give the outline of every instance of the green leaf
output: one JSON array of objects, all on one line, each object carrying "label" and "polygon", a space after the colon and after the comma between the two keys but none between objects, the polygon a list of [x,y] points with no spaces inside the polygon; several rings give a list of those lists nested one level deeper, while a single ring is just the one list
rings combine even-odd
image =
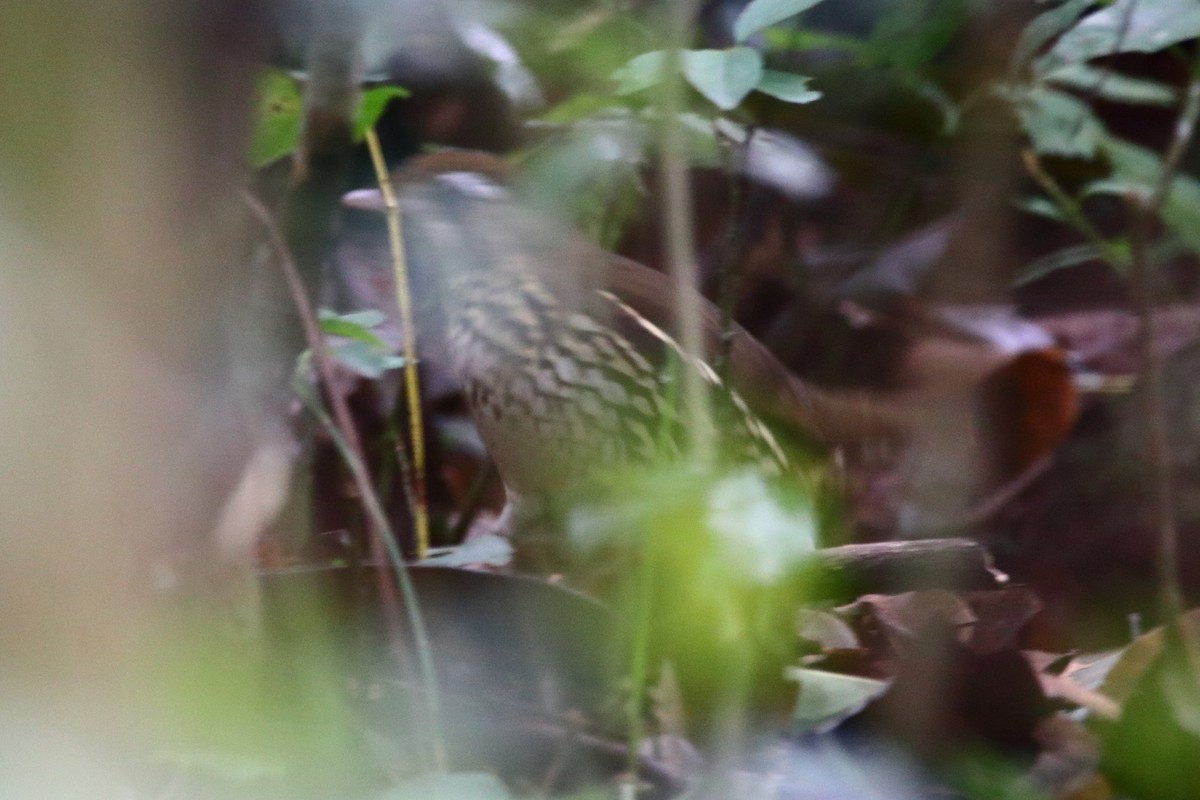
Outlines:
[{"label": "green leaf", "polygon": [[384,372],[404,366],[405,359],[360,340],[351,340],[334,345],[330,349],[330,354],[341,364],[362,377],[373,379],[380,377]]},{"label": "green leaf", "polygon": [[1149,184],[1136,180],[1119,177],[1110,177],[1089,182],[1080,189],[1080,196],[1089,197],[1099,195],[1112,195],[1123,198],[1134,196],[1143,199],[1148,198],[1152,188]]},{"label": "green leaf", "polygon": [[1107,134],[1102,125],[1085,102],[1068,93],[1044,87],[1035,87],[1020,94],[1016,100],[1017,113],[1022,127],[1029,137],[1032,147],[1038,154],[1071,157],[1091,158],[1095,155],[1098,142]]},{"label": "green leaf", "polygon": [[869,66],[889,66],[909,71],[921,70],[952,44],[970,18],[969,3],[962,0],[895,0],[885,6],[886,10],[879,18],[871,33],[863,54],[863,62]]},{"label": "green leaf", "polygon": [[796,50],[800,51],[823,50],[845,50],[849,56],[862,57],[866,46],[862,40],[851,36],[804,29],[797,30],[777,28],[766,31],[764,38],[770,50]]},{"label": "green leaf", "polygon": [[[1188,175],[1177,175],[1172,181],[1170,190],[1161,208],[1161,219],[1193,251],[1200,252],[1200,181]],[[1138,185],[1148,194],[1159,181],[1162,170],[1161,158],[1155,152],[1111,136],[1106,136],[1101,140],[1100,145],[1112,165],[1114,178]]]},{"label": "green leaf", "polygon": [[421,563],[427,565],[461,568],[481,564],[496,567],[505,567],[511,564],[514,551],[511,543],[503,537],[493,534],[484,534],[470,539],[457,547],[442,548],[431,552]]},{"label": "green leaf", "polygon": [[1042,13],[1032,20],[1022,33],[1014,50],[1012,65],[1014,73],[1039,51],[1045,44],[1071,26],[1083,12],[1093,5],[1093,0],[1068,0],[1060,5]]},{"label": "green leaf", "polygon": [[394,86],[379,86],[362,92],[354,124],[353,135],[354,141],[361,141],[365,138],[367,130],[373,127],[391,99],[406,97],[410,94],[404,89]]},{"label": "green leaf", "polygon": [[802,12],[818,4],[822,0],[752,0],[743,10],[734,23],[734,34],[736,42],[742,42],[761,30]]},{"label": "green leaf", "polygon": [[809,559],[815,550],[818,524],[815,508],[808,502],[788,505],[775,496],[762,476],[752,471],[742,471],[722,478],[712,486],[707,498],[707,525],[714,532],[718,559],[727,574],[746,579],[753,584],[771,585]]},{"label": "green leaf", "polygon": [[958,130],[961,124],[961,110],[953,98],[934,82],[925,80],[919,80],[912,82],[902,81],[902,85],[906,85],[920,97],[935,107],[941,115],[942,121],[942,128],[941,133],[946,136],[954,135]]},{"label": "green leaf", "polygon": [[811,78],[806,76],[772,70],[763,70],[758,84],[755,88],[759,91],[791,103],[808,103],[820,98],[822,93],[809,89],[807,85]]},{"label": "green leaf", "polygon": [[371,329],[375,328],[383,324],[387,318],[383,312],[375,309],[369,309],[340,315],[324,310],[320,313],[320,319],[336,318],[349,323]]},{"label": "green leaf", "polygon": [[1039,66],[1041,71],[1063,64],[1083,62],[1098,57],[1124,52],[1156,52],[1171,46],[1200,36],[1200,4],[1193,0],[1115,0],[1110,4],[1087,16],[1061,37]]},{"label": "green leaf", "polygon": [[689,50],[682,53],[684,76],[693,87],[722,110],[729,110],[737,106],[745,96],[759,84],[763,74],[762,56],[750,47],[736,47],[725,50]]},{"label": "green leaf", "polygon": [[868,702],[884,693],[888,687],[888,682],[804,668],[793,668],[788,670],[788,677],[800,683],[800,691],[792,716],[794,721],[804,732],[829,727],[851,716],[861,710]]},{"label": "green leaf", "polygon": [[544,112],[537,118],[542,122],[553,125],[568,125],[582,121],[614,107],[614,100],[608,95],[582,93],[573,95],[567,99]]},{"label": "green leaf", "polygon": [[613,72],[610,77],[618,83],[614,93],[621,95],[636,93],[656,85],[664,78],[667,61],[667,52],[662,50],[648,52],[633,58]]},{"label": "green leaf", "polygon": [[297,82],[285,72],[278,70],[268,70],[259,77],[257,89],[258,98],[257,115],[251,144],[247,156],[251,166],[257,169],[290,153],[295,149],[299,138],[302,108],[301,94]]},{"label": "green leaf", "polygon": [[[762,58],[758,52],[748,47],[736,47],[725,50],[687,50],[680,53],[684,76],[693,87],[722,110],[732,109],[751,91],[757,86],[762,77]],[[617,82],[616,94],[623,95],[638,92],[656,85],[665,77],[668,64],[668,53],[664,51],[654,51],[635,57],[612,73],[611,78]]]},{"label": "green leaf", "polygon": [[319,313],[319,326],[325,334],[360,341],[375,347],[386,350],[388,346],[370,330],[382,324],[386,318],[382,312],[370,310],[342,315],[323,309]]},{"label": "green leaf", "polygon": [[1055,221],[1064,223],[1067,221],[1060,208],[1048,198],[1036,197],[1020,198],[1013,202],[1016,207],[1031,214]]},{"label": "green leaf", "polygon": [[1025,267],[1014,280],[1014,285],[1019,286],[1038,280],[1058,270],[1075,267],[1093,261],[1103,261],[1104,257],[1094,245],[1087,243],[1068,246],[1048,253],[1037,258]]},{"label": "green leaf", "polygon": [[1172,106],[1178,101],[1178,93],[1173,87],[1154,81],[1131,77],[1104,69],[1099,69],[1083,64],[1068,64],[1043,76],[1044,81],[1079,90],[1085,94],[1116,102],[1162,106]]}]

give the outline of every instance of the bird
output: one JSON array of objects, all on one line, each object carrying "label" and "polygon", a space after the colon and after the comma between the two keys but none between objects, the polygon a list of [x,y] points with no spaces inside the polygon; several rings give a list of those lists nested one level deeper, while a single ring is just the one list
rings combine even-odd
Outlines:
[{"label": "bird", "polygon": [[[414,273],[435,274],[450,367],[508,494],[504,523],[531,517],[543,500],[612,471],[680,460],[688,450],[688,433],[679,405],[680,370],[695,370],[707,386],[723,463],[750,467],[769,479],[812,474],[810,451],[836,451],[902,435],[903,417],[858,392],[826,392],[795,377],[761,344],[736,324],[728,331],[728,369],[723,377],[712,367],[724,334],[720,311],[705,299],[701,305],[706,352],[698,356],[687,355],[671,333],[673,288],[667,275],[611,253],[520,205],[508,189],[511,167],[492,155],[466,151],[448,151],[414,157],[392,175],[403,220],[405,249]],[[352,209],[378,212],[387,209],[380,189],[348,192],[343,204]],[[800,452],[788,443],[803,442]]]}]

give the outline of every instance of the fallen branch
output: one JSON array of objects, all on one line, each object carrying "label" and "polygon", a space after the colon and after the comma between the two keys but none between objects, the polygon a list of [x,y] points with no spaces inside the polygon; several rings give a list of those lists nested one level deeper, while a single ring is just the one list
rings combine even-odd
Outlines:
[{"label": "fallen branch", "polygon": [[990,553],[979,543],[964,538],[944,538],[847,545],[820,550],[811,576],[814,592],[819,599],[833,600],[852,599],[866,593],[890,593],[936,588],[958,590],[999,588],[1007,582],[1007,577],[994,568]]}]

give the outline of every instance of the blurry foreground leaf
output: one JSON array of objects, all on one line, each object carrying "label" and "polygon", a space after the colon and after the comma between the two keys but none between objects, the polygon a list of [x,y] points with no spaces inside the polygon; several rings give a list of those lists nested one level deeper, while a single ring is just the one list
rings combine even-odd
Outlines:
[{"label": "blurry foreground leaf", "polygon": [[[763,76],[762,57],[758,52],[748,47],[737,47],[724,50],[687,50],[680,53],[683,75],[691,86],[720,109],[729,110],[737,106],[747,94],[758,86]],[[616,94],[631,94],[651,88],[664,80],[669,63],[667,51],[653,51],[633,58],[610,75],[617,83]]]},{"label": "blurry foreground leaf", "polygon": [[1132,77],[1082,64],[1070,64],[1053,71],[1042,77],[1045,81],[1081,91],[1089,95],[1115,102],[1161,106],[1172,106],[1178,99],[1178,92],[1172,87],[1155,81]]},{"label": "blurry foreground leaf", "polygon": [[247,157],[252,167],[259,168],[295,150],[300,131],[302,107],[300,90],[296,80],[282,70],[268,70],[260,77],[258,85],[258,106],[256,123]]},{"label": "blurry foreground leaf", "polygon": [[1068,93],[1042,87],[1035,87],[1018,95],[1015,103],[1022,128],[1029,137],[1033,149],[1040,155],[1087,158],[1095,156],[1099,140],[1105,136],[1105,130],[1087,103]]},{"label": "blurry foreground leaf", "polygon": [[821,93],[808,88],[809,77],[801,75],[771,70],[763,70],[761,78],[755,89],[785,101],[795,103],[805,103],[815,101],[821,97]]},{"label": "blurry foreground leaf", "polygon": [[332,345],[329,349],[330,354],[343,366],[363,377],[372,379],[377,378],[387,371],[403,367],[405,362],[403,358],[362,341],[353,340]]},{"label": "blurry foreground leaf", "polygon": [[707,524],[716,535],[717,555],[729,569],[760,584],[769,584],[780,580],[810,556],[817,548],[817,519],[813,508],[809,504],[787,507],[772,495],[767,484],[761,476],[750,470],[728,476],[714,485],[707,498]]},{"label": "blurry foreground leaf", "polygon": [[885,692],[889,684],[884,681],[803,668],[790,668],[787,676],[800,684],[800,691],[793,713],[793,721],[803,730],[827,729],[857,713],[871,701]]},{"label": "blurry foreground leaf", "polygon": [[433,550],[421,563],[425,565],[444,567],[465,567],[475,565],[485,565],[499,567],[510,565],[514,549],[508,539],[492,534],[475,537],[458,546]]},{"label": "blurry foreground leaf", "polygon": [[386,317],[382,312],[370,310],[341,315],[322,309],[319,313],[319,324],[322,331],[327,334],[357,340],[383,348],[386,347],[385,343],[370,330],[385,322]]},{"label": "blurry foreground leaf", "polygon": [[[374,310],[368,310],[340,315],[324,309],[319,312],[319,324],[324,335],[336,338],[328,343],[328,353],[343,366],[363,377],[372,379],[380,377],[384,372],[402,367],[405,359],[393,353],[390,347],[371,330],[386,321],[386,315]],[[308,351],[301,355],[301,368],[307,368]]]},{"label": "blurry foreground leaf", "polygon": [[[303,104],[299,82],[284,70],[266,70],[259,79],[257,116],[255,128],[247,157],[253,168],[259,168],[293,152],[299,142],[303,113]],[[391,99],[409,95],[406,90],[393,86],[378,86],[363,92],[354,122],[353,135],[355,141],[361,141],[369,128],[375,124]]]},{"label": "blurry foreground leaf", "polygon": [[737,106],[746,95],[758,85],[763,76],[762,57],[757,51],[747,47],[736,47],[728,50],[700,50],[686,51],[682,54],[684,75],[693,87],[722,110],[729,110]]},{"label": "blurry foreground leaf", "polygon": [[691,568],[712,576],[717,582],[706,587],[710,594],[772,584],[806,567],[818,544],[818,514],[812,497],[781,494],[767,479],[749,469],[718,476],[702,475],[684,468],[634,475],[618,482],[600,497],[576,504],[568,516],[568,537],[581,556],[615,547],[638,549],[652,544],[655,549],[665,548],[673,572]]},{"label": "blurry foreground leaf", "polygon": [[970,4],[959,0],[906,0],[887,4],[877,20],[862,55],[865,64],[876,66],[892,67],[911,72],[920,70],[946,51],[970,19]]},{"label": "blurry foreground leaf", "polygon": [[[1161,210],[1161,219],[1184,243],[1195,251],[1200,253],[1200,181],[1190,176],[1181,174],[1175,176]],[[1160,178],[1162,170],[1161,157],[1153,151],[1111,136],[1106,136],[1099,143],[1112,165],[1114,177],[1142,187],[1148,196]]]},{"label": "blurry foreground leaf", "polygon": [[1094,261],[1103,260],[1103,254],[1091,243],[1082,243],[1058,249],[1039,257],[1027,265],[1014,280],[1015,285],[1023,285],[1040,279],[1058,270],[1070,268]]},{"label": "blurry foreground leaf", "polygon": [[1034,196],[1025,198],[1020,198],[1014,201],[1016,207],[1028,213],[1058,222],[1066,222],[1066,218],[1060,208],[1046,197]]},{"label": "blurry foreground leaf", "polygon": [[635,57],[620,67],[611,74],[611,78],[618,84],[614,92],[619,95],[632,94],[649,88],[659,83],[663,78],[667,55],[665,51],[652,51]]},{"label": "blurry foreground leaf", "polygon": [[1128,646],[1105,678],[1101,691],[1122,705],[1121,717],[1111,728],[1104,730],[1103,762],[1105,771],[1123,795],[1185,800],[1196,796],[1195,789],[1200,783],[1200,686],[1197,682],[1198,666],[1193,655],[1200,640],[1200,610],[1190,610],[1180,617],[1174,630],[1156,629],[1140,637]]},{"label": "blurry foreground leaf", "polygon": [[752,0],[743,10],[734,24],[734,34],[737,41],[742,42],[761,30],[798,14],[818,4],[822,0]]},{"label": "blurry foreground leaf", "polygon": [[1093,4],[1093,0],[1066,0],[1066,1],[1042,13],[1026,26],[1015,48],[1012,62],[1014,72],[1030,59],[1051,40],[1072,26],[1077,19]]},{"label": "blurry foreground leaf", "polygon": [[1104,56],[1125,52],[1156,52],[1189,39],[1200,37],[1200,4],[1192,0],[1116,0],[1099,10],[1085,17],[1059,39],[1046,58],[1049,64],[1077,63]]}]

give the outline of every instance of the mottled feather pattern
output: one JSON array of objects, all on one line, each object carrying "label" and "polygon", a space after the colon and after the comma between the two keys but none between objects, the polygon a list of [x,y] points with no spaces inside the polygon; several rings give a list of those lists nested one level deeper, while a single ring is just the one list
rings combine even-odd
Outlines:
[{"label": "mottled feather pattern", "polygon": [[696,370],[709,387],[713,422],[720,435],[719,455],[728,464],[750,464],[769,478],[795,471],[772,432],[737,391],[721,379],[703,359],[688,357],[660,323],[642,314],[607,283],[613,257],[552,226],[540,225],[501,192],[479,191],[453,174],[414,184],[405,195],[408,244],[441,275],[449,358],[483,438],[510,492],[529,497],[567,489],[602,474],[627,467],[650,466],[681,459],[689,444],[682,408],[680,370]]},{"label": "mottled feather pattern", "polygon": [[[770,431],[703,361],[689,361],[672,338],[607,292],[598,293],[611,308],[604,325],[585,313],[564,311],[537,278],[512,265],[485,272],[462,273],[450,279],[450,296],[454,299],[447,311],[453,365],[484,438],[511,487],[520,492],[563,488],[617,467],[652,464],[680,458],[686,439],[680,414],[670,399],[677,397],[670,362],[698,370],[713,388],[714,416],[725,436],[729,459],[738,463],[752,463],[769,476],[785,472],[789,462]],[[632,342],[623,332],[634,328],[648,335],[657,346],[650,349],[645,341]]]}]

